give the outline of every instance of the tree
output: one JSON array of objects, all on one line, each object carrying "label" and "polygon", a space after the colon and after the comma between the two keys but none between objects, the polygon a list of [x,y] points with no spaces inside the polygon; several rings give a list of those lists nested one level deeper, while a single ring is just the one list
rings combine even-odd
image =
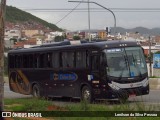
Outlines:
[{"label": "tree", "polygon": [[73,39],[76,40],[80,40],[80,37],[78,36],[73,36]]},{"label": "tree", "polygon": [[135,34],[139,34],[138,30],[137,32],[136,30]]},{"label": "tree", "polygon": [[155,52],[155,54],[160,54],[160,51],[156,51],[158,52]]},{"label": "tree", "polygon": [[62,36],[56,36],[54,40],[56,42],[64,41],[64,37]]}]

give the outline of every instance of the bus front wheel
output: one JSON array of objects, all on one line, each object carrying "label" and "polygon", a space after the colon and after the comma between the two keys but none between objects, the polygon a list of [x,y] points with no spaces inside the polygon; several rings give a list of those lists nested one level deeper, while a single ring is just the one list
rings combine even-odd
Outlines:
[{"label": "bus front wheel", "polygon": [[38,85],[36,84],[33,86],[32,95],[33,93],[33,97],[38,98],[40,98],[40,89]]},{"label": "bus front wheel", "polygon": [[88,86],[84,86],[82,89],[81,94],[81,98],[84,102],[85,101],[89,103],[93,102],[93,100],[92,96],[93,98],[91,90]]}]

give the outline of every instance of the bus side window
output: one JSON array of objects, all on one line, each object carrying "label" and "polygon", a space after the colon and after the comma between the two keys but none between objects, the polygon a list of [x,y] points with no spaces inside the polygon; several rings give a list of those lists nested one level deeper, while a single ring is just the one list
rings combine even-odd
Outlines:
[{"label": "bus side window", "polygon": [[63,68],[73,68],[74,66],[74,52],[62,52],[62,60]]},{"label": "bus side window", "polygon": [[89,66],[89,51],[87,49],[86,54],[86,68],[90,67]]},{"label": "bus side window", "polygon": [[84,68],[88,67],[87,62],[88,62],[87,57],[86,51],[77,51],[76,54],[76,68]]},{"label": "bus side window", "polygon": [[15,55],[15,68],[18,68],[18,55]]},{"label": "bus side window", "polygon": [[15,66],[15,56],[14,55],[10,55],[9,58],[9,66],[10,68],[14,68]]},{"label": "bus side window", "polygon": [[47,58],[46,63],[48,68],[51,68],[52,66],[52,53],[47,53],[47,54],[46,58],[47,56],[46,60]]},{"label": "bus side window", "polygon": [[27,68],[27,63],[28,65],[27,60],[27,55],[23,55],[23,67],[26,68]]},{"label": "bus side window", "polygon": [[39,68],[39,54],[34,54],[34,68]]},{"label": "bus side window", "polygon": [[52,55],[52,57],[51,61],[52,59],[52,64],[53,68],[59,68],[60,66],[60,61],[61,63],[60,58],[60,53],[58,52],[53,52]]},{"label": "bus side window", "polygon": [[99,69],[99,56],[97,55],[93,55],[95,56],[91,56],[91,69],[94,71],[98,71]]},{"label": "bus side window", "polygon": [[21,54],[20,59],[20,66],[18,67],[23,68],[23,56]]},{"label": "bus side window", "polygon": [[33,68],[33,54],[30,54],[29,57],[29,68]]},{"label": "bus side window", "polygon": [[45,54],[41,53],[43,54],[40,54],[40,60],[39,58],[40,61],[40,65],[39,63],[40,66],[38,67],[43,68],[45,67]]}]

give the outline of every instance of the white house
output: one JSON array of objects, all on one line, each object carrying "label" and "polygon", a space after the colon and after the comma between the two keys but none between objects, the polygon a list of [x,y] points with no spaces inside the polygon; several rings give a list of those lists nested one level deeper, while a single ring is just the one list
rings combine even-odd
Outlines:
[{"label": "white house", "polygon": [[15,41],[10,41],[11,37],[12,38],[18,39],[17,40],[21,38],[21,31],[19,30],[13,30],[15,29],[10,30],[6,29],[5,31],[5,35],[4,39],[5,47],[8,48],[13,48],[14,42]]},{"label": "white house", "polygon": [[63,36],[63,32],[55,31],[57,32],[50,32],[47,37],[47,40],[55,40],[53,39],[57,36]]}]

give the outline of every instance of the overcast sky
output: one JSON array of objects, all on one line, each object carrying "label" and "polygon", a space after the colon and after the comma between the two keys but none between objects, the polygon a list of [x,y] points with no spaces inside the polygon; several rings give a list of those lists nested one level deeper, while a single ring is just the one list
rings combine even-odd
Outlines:
[{"label": "overcast sky", "polygon": [[[91,0],[98,3],[106,7],[111,9],[115,14],[117,22],[117,26],[127,28],[132,28],[141,26],[142,27],[152,28],[156,27],[160,27],[160,0]],[[55,24],[60,20],[67,14],[68,14],[70,10],[69,11],[63,10],[63,12],[59,10],[57,11],[53,10],[49,11],[32,10],[30,9],[63,9],[67,8],[68,9],[73,9],[76,5],[77,7],[78,3],[72,3],[67,1],[69,0],[7,0],[7,5],[15,6],[16,7],[32,14],[38,17],[51,23]],[[88,13],[87,11],[85,12],[73,12],[60,22],[56,25],[59,27],[70,30],[75,30],[88,29]],[[91,12],[90,14],[91,24],[91,29],[103,29],[107,26],[112,27],[114,26],[114,22],[113,15],[109,12],[97,12],[99,10],[96,10],[96,12]],[[77,8],[78,9],[82,8],[86,8],[89,6],[85,3],[81,3]],[[90,4],[90,8],[102,8],[94,4]],[[129,8],[129,10],[123,10],[126,12],[120,12],[120,8]],[[140,12],[145,8],[147,9],[144,12]],[[117,10],[113,9],[111,8],[118,8]],[[101,9],[101,11],[106,11],[103,9]],[[133,8],[132,12],[130,9]],[[155,10],[150,10],[152,9],[157,9]],[[139,11],[138,8],[140,9]]]}]

